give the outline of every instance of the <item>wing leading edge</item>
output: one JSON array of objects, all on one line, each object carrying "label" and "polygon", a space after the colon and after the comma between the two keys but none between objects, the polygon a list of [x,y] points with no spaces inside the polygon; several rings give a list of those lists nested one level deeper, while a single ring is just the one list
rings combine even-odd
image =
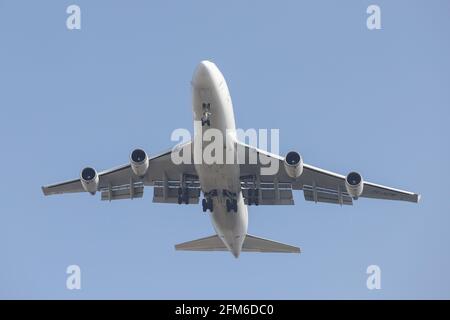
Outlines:
[{"label": "wing leading edge", "polygon": [[[345,182],[346,176],[319,168],[305,163],[303,166],[303,173],[297,178],[292,178],[288,176],[284,168],[284,157],[267,152],[242,143],[238,143],[245,148],[245,163],[241,165],[241,176],[248,180],[249,176],[259,184],[270,183],[274,183],[278,185],[285,184],[290,184],[292,190],[304,190],[305,201],[324,202],[339,204],[352,204],[352,198],[348,193],[346,189]],[[364,181],[363,193],[358,197],[388,200],[398,200],[416,203],[420,201],[420,195],[416,193],[402,190]],[[276,174],[272,175],[261,175],[261,168],[268,165],[261,163],[259,155],[278,162],[278,170]],[[255,153],[258,155],[256,164],[249,164],[250,153]]]},{"label": "wing leading edge", "polygon": [[[171,155],[172,151],[180,149],[171,149],[148,159],[149,163],[148,169],[144,177],[139,177],[134,174],[130,164],[126,164],[107,170],[98,173],[99,181],[97,191],[102,191],[102,199],[107,200],[109,195],[109,200],[111,200],[111,195],[117,195],[116,199],[124,198],[124,190],[128,190],[131,196],[125,198],[133,198],[133,192],[135,197],[142,196],[142,192],[143,186],[154,186],[165,182],[169,184],[173,182],[182,180],[187,176],[191,180],[196,179],[196,171],[193,164],[183,164],[177,165],[172,162]],[[68,193],[86,192],[82,185],[80,178],[41,187],[45,196],[50,195]],[[176,148],[182,148],[191,147],[190,142]]]}]

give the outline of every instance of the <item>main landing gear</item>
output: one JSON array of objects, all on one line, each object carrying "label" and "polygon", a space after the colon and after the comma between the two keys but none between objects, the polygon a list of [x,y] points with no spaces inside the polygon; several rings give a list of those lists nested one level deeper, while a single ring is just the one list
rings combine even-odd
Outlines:
[{"label": "main landing gear", "polygon": [[188,188],[178,188],[178,204],[183,204],[181,203],[189,204],[189,193]]},{"label": "main landing gear", "polygon": [[[236,193],[229,192],[228,190],[222,190],[223,199],[225,199],[226,208],[227,212],[237,212],[237,197]],[[202,201],[202,206],[203,212],[207,212],[209,209],[212,213],[214,209],[213,206],[213,197],[217,197],[218,195],[218,190],[212,190],[212,191],[204,193],[204,198]]]},{"label": "main landing gear", "polygon": [[203,212],[205,212],[209,209],[212,214],[213,210],[213,197],[216,196],[217,196],[217,190],[213,190],[209,192],[207,192],[203,195],[206,197],[202,200],[202,206]]},{"label": "main landing gear", "polygon": [[223,190],[223,194],[226,198],[227,196],[226,202],[226,206],[227,212],[231,212],[232,211],[237,212],[237,197],[236,193],[233,193],[226,190]]},{"label": "main landing gear", "polygon": [[227,198],[226,203],[227,212],[231,212],[232,211],[237,212],[237,200],[235,199],[228,199]]},{"label": "main landing gear", "polygon": [[201,120],[202,126],[206,126],[205,125],[209,126],[211,125],[210,120],[211,111],[210,113],[211,108],[210,103],[203,103],[202,106],[203,114],[201,118]]},{"label": "main landing gear", "polygon": [[204,198],[202,201],[202,206],[203,212],[207,212],[205,211],[210,210],[210,212],[213,212],[213,203],[212,198]]},{"label": "main landing gear", "polygon": [[249,206],[253,204],[257,206],[259,205],[259,189],[253,189],[249,188],[247,191],[248,196],[247,201]]}]

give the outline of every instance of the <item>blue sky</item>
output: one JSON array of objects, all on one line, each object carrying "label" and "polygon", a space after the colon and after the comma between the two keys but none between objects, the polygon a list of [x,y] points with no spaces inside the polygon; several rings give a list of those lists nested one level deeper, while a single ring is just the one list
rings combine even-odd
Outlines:
[{"label": "blue sky", "polygon": [[[0,133],[2,180],[0,187],[0,298],[140,298],[285,298],[289,299],[330,298],[450,298],[450,209],[448,188],[450,155],[448,138],[450,134],[450,3],[446,1],[180,1],[0,1]],[[140,145],[152,154],[171,147],[170,134],[174,128],[192,128],[190,80],[196,64],[205,58],[214,61],[223,72],[231,92],[238,128],[280,128],[281,154],[293,149],[301,153],[305,162],[344,174],[355,169],[370,181],[422,193],[422,202],[418,204],[360,199],[351,208],[304,202],[302,193],[295,193],[296,206],[250,208],[249,233],[300,246],[302,255],[244,254],[237,260],[228,253],[175,252],[172,245],[214,233],[208,216],[201,213],[201,207],[152,204],[152,188],[146,189],[143,199],[107,203],[86,194],[43,197],[40,185],[77,177],[82,167],[90,164],[100,170],[128,162],[129,151]],[[66,290],[66,268],[73,263],[82,267],[82,290]],[[68,31],[65,25],[67,6],[74,3],[81,7],[82,30]],[[366,6],[375,3],[381,7],[382,30],[370,31],[366,28]],[[382,290],[366,289],[366,267],[372,264],[380,265]]]}]

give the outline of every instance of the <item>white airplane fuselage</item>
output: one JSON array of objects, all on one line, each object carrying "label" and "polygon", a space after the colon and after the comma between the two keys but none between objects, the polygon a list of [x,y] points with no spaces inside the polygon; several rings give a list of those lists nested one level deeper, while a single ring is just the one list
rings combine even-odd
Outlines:
[{"label": "white airplane fuselage", "polygon": [[[207,61],[202,61],[195,70],[192,81],[192,85],[194,124],[194,162],[203,193],[216,192],[211,198],[213,203],[213,210],[210,214],[214,228],[220,238],[235,257],[239,257],[248,227],[248,213],[241,190],[240,181],[240,168],[236,161],[232,164],[225,164],[225,153],[235,154],[236,128],[232,103],[227,84],[221,72],[214,63]],[[207,133],[208,130],[218,130],[222,133],[224,162],[220,163],[208,163],[202,158],[204,149],[210,142],[198,143],[203,139],[201,135]],[[223,191],[234,194],[237,202],[237,212],[227,210],[226,202],[228,198]],[[207,106],[209,124],[201,125],[202,118],[205,114],[205,106]]]}]

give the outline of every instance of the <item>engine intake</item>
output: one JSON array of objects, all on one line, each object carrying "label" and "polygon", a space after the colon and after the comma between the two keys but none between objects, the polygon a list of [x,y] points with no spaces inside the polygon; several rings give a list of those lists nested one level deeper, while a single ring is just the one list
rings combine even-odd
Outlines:
[{"label": "engine intake", "polygon": [[355,172],[351,172],[346,176],[345,183],[346,189],[349,194],[352,198],[357,199],[362,193],[364,184],[362,176],[359,173]]},{"label": "engine intake", "polygon": [[98,174],[97,174],[96,170],[90,167],[85,167],[81,172],[80,178],[83,189],[87,192],[92,193],[90,194],[95,194],[98,188],[99,180]]},{"label": "engine intake", "polygon": [[285,170],[288,176],[292,178],[297,178],[302,174],[303,170],[303,160],[299,153],[295,152],[296,151],[290,151],[292,152],[288,152],[285,158],[284,163]]},{"label": "engine intake", "polygon": [[130,156],[130,161],[132,170],[136,176],[142,177],[145,176],[146,173],[148,169],[149,165],[148,157],[145,151],[141,149],[136,149],[134,150],[133,150]]}]

